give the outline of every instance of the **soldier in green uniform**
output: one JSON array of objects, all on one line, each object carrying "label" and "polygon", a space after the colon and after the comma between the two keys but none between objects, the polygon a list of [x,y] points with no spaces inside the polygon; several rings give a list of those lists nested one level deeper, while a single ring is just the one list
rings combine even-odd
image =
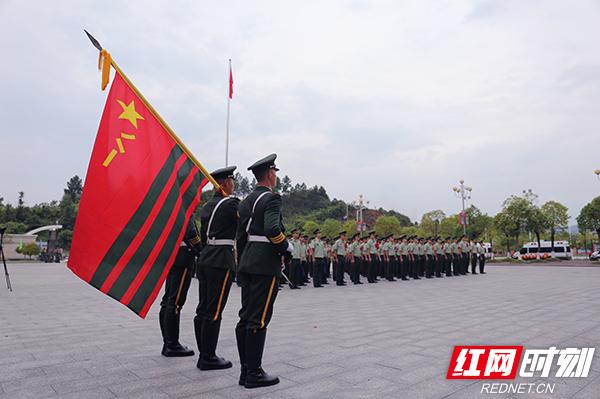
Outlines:
[{"label": "soldier in green uniform", "polygon": [[220,329],[222,313],[227,301],[232,281],[232,275],[235,271],[234,241],[237,227],[239,199],[231,196],[234,189],[234,177],[235,165],[214,171],[210,175],[221,185],[221,190],[216,190],[211,198],[202,209],[200,216],[202,249],[198,257],[197,266],[197,275],[199,282],[199,302],[194,320],[195,334],[199,352],[197,367],[202,370],[224,369],[232,367],[231,362],[215,355]]},{"label": "soldier in green uniform", "polygon": [[389,253],[390,245],[388,240],[389,236],[381,237],[379,248],[380,255],[382,259],[382,266],[383,271],[381,274],[381,276],[389,281],[391,281],[389,276],[390,268],[391,267]]},{"label": "soldier in green uniform", "polygon": [[179,343],[180,319],[180,313],[181,309],[185,303],[191,280],[192,273],[195,266],[195,257],[200,251],[201,245],[201,241],[192,215],[188,224],[187,228],[173,264],[167,276],[165,286],[165,292],[160,303],[159,320],[160,327],[163,339],[162,355],[168,357],[173,357],[194,356],[194,351]]},{"label": "soldier in green uniform", "polygon": [[414,279],[420,279],[418,275],[417,259],[418,255],[416,252],[416,246],[414,240],[416,236],[410,236],[408,242],[407,247],[409,263],[409,268],[410,276]]},{"label": "soldier in green uniform", "polygon": [[479,257],[478,249],[475,241],[471,240],[469,244],[469,246],[471,253],[471,273],[474,275],[478,274],[476,270],[477,266],[477,262]]},{"label": "soldier in green uniform", "polygon": [[301,270],[301,279],[300,286],[304,286],[308,283],[309,279],[308,262],[308,236],[303,234],[300,238],[300,256],[301,264],[300,262]]},{"label": "soldier in green uniform", "polygon": [[426,276],[425,275],[425,255],[424,242],[424,238],[418,238],[416,246],[416,253],[417,251],[419,257],[418,260],[418,275],[422,277]]},{"label": "soldier in green uniform", "polygon": [[336,285],[341,286],[346,285],[344,278],[344,273],[346,265],[346,254],[347,256],[346,247],[346,230],[339,233],[339,238],[335,242],[332,247],[333,255],[337,257],[335,278],[336,280]]},{"label": "soldier in green uniform", "polygon": [[468,256],[467,249],[465,241],[467,236],[463,236],[458,243],[458,245],[461,257],[461,266],[460,271],[461,275],[466,275],[468,272],[468,261],[469,257]]},{"label": "soldier in green uniform", "polygon": [[399,275],[398,269],[399,269],[398,265],[397,254],[397,244],[393,233],[389,238],[389,247],[388,254],[390,262],[390,276],[392,281],[396,281],[396,277]]},{"label": "soldier in green uniform", "polygon": [[290,281],[290,289],[300,289],[300,280],[301,258],[301,254],[302,244],[300,240],[300,235],[298,229],[292,229],[292,237],[290,240],[293,246],[292,259],[289,266],[289,273],[288,277]]},{"label": "soldier in green uniform", "polygon": [[362,258],[360,238],[360,233],[355,233],[352,238],[352,242],[347,249],[349,254],[349,258],[351,263],[351,277],[352,281],[355,285],[362,284],[360,280],[361,268],[362,262]]},{"label": "soldier in green uniform", "polygon": [[429,279],[433,278],[434,260],[433,255],[434,255],[432,246],[432,242],[431,237],[428,237],[423,245],[424,256],[425,260],[425,277]]},{"label": "soldier in green uniform", "polygon": [[400,278],[403,280],[408,280],[409,272],[408,246],[408,240],[406,239],[406,235],[402,235],[400,238],[401,241],[398,248],[398,256],[401,257],[400,270]]},{"label": "soldier in green uniform", "polygon": [[325,243],[321,239],[321,233],[320,229],[317,229],[312,233],[316,235],[309,245],[312,251],[313,263],[313,287],[317,288],[321,287],[325,282],[324,274],[325,270]]},{"label": "soldier in green uniform", "polygon": [[441,273],[444,271],[444,253],[442,245],[441,237],[436,237],[435,240],[436,241],[433,246],[434,253],[435,259],[435,276],[439,278],[443,277]]},{"label": "soldier in green uniform", "polygon": [[237,246],[239,253],[239,262],[238,281],[241,288],[241,308],[239,312],[240,319],[236,327],[236,338],[241,365],[240,384],[250,388],[273,385],[279,383],[279,377],[268,375],[261,367],[267,329],[273,312],[273,307],[278,291],[277,285],[283,260],[290,261],[292,257],[293,247],[286,239],[281,213],[282,201],[281,197],[272,191],[277,179],[275,162],[276,154],[271,154],[248,167],[256,178],[257,184],[253,192],[239,204],[239,221],[237,235]]},{"label": "soldier in green uniform", "polygon": [[452,259],[453,267],[453,272],[454,276],[458,276],[461,275],[461,263],[462,261],[460,248],[457,237],[453,237],[451,246],[453,255],[453,261]]},{"label": "soldier in green uniform", "polygon": [[469,269],[470,261],[471,249],[468,237],[464,235],[463,243],[464,263],[464,270],[465,274],[470,274]]},{"label": "soldier in green uniform", "polygon": [[447,278],[452,276],[452,249],[450,239],[449,237],[446,237],[445,243],[443,244],[444,258],[444,272]]},{"label": "soldier in green uniform", "polygon": [[369,238],[365,245],[365,252],[369,263],[368,265],[367,278],[369,283],[376,283],[377,263],[376,261],[377,257],[377,253],[375,233],[373,230],[369,234]]},{"label": "soldier in green uniform", "polygon": [[479,244],[478,248],[479,260],[479,266],[480,274],[486,274],[484,271],[485,262],[486,258],[485,253],[486,255],[486,249],[483,241],[480,241]]},{"label": "soldier in green uniform", "polygon": [[325,252],[324,261],[324,269],[323,273],[324,279],[323,284],[327,285],[329,282],[328,280],[331,276],[331,247],[329,238],[323,235],[322,240],[322,241],[324,245],[324,254]]}]

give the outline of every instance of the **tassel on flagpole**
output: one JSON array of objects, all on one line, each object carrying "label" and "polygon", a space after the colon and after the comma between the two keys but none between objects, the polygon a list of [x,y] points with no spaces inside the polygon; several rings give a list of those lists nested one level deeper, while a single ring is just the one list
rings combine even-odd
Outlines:
[{"label": "tassel on flagpole", "polygon": [[99,54],[98,63],[98,69],[102,72],[101,83],[101,88],[103,92],[107,86],[109,82],[110,75],[110,71],[112,60],[110,53],[106,49],[102,49]]}]

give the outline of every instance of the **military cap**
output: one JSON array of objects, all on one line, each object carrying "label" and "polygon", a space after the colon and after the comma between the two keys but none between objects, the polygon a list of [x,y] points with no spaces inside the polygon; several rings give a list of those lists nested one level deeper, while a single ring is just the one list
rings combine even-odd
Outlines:
[{"label": "military cap", "polygon": [[352,237],[352,239],[357,238],[355,237],[360,236],[360,233],[356,232],[358,233],[355,233]]},{"label": "military cap", "polygon": [[404,235],[400,235],[398,238],[398,239],[402,239],[406,238],[406,235],[402,234]]},{"label": "military cap", "polygon": [[333,240],[337,240],[341,237],[339,235],[335,237],[334,236]]},{"label": "military cap", "polygon": [[276,171],[280,170],[275,166],[275,159],[277,158],[277,154],[273,153],[257,161],[246,169],[250,170],[254,172],[257,172],[268,169],[275,169]]},{"label": "military cap", "polygon": [[339,236],[345,235],[348,233],[345,231],[341,231],[340,233],[339,231]]},{"label": "military cap", "polygon": [[292,234],[299,231],[298,230],[298,229],[295,228],[291,230],[291,232]]},{"label": "military cap", "polygon": [[320,232],[320,228],[319,230],[318,228],[314,230],[313,233],[314,234],[316,235],[317,234]]},{"label": "military cap", "polygon": [[304,233],[303,238],[308,239],[309,237],[309,236],[305,234]]},{"label": "military cap", "polygon": [[211,175],[215,180],[230,178],[234,178],[234,174],[233,173],[237,167],[235,166],[228,166],[230,167],[226,167],[218,169],[212,172]]},{"label": "military cap", "polygon": [[376,231],[372,230],[368,232],[369,235],[373,235],[376,233],[374,232]]}]

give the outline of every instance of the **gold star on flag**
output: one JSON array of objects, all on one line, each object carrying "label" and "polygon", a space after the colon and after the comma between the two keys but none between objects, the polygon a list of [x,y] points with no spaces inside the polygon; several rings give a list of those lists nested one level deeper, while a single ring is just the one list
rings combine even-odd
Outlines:
[{"label": "gold star on flag", "polygon": [[123,108],[123,112],[119,115],[119,119],[125,119],[129,121],[137,129],[137,119],[145,120],[135,109],[135,105],[133,100],[127,105],[122,101],[117,99],[117,101],[122,108]]}]

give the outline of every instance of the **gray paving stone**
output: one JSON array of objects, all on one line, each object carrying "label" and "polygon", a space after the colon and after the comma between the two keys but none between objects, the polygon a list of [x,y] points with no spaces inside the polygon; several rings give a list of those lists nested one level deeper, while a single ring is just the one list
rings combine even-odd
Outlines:
[{"label": "gray paving stone", "polygon": [[[343,398],[449,398],[480,397],[481,381],[446,380],[445,375],[454,345],[475,344],[522,344],[528,347],[568,346],[600,348],[600,289],[600,268],[490,266],[488,275],[454,278],[315,289],[307,286],[301,290],[280,292],[268,334],[263,365],[267,371],[280,375],[281,384],[263,389],[247,390],[237,385],[239,367],[234,332],[239,302],[239,289],[234,285],[224,314],[218,353],[235,362],[232,369],[203,373],[195,368],[196,358],[168,359],[160,356],[161,339],[157,319],[157,303],[152,307],[146,320],[140,319],[122,306],[74,277],[63,265],[18,264],[10,270],[16,289],[12,294],[0,289],[0,398],[87,397],[107,397],[306,398],[322,397]],[[585,379],[564,379],[557,381],[557,397],[592,398],[600,391],[600,352],[598,348],[592,364],[593,375]],[[190,346],[195,346],[192,324],[198,285],[194,280],[182,316],[181,341]]]}]

